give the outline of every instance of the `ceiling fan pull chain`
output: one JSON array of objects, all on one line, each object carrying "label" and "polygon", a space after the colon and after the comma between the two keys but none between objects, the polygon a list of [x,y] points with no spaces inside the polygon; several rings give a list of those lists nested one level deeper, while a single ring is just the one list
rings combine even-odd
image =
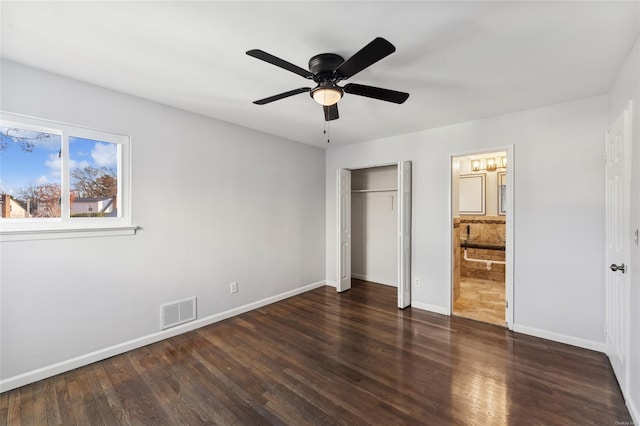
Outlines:
[{"label": "ceiling fan pull chain", "polygon": [[330,143],[329,123],[328,121],[325,121],[324,124],[323,134],[326,135],[327,135],[327,143]]}]

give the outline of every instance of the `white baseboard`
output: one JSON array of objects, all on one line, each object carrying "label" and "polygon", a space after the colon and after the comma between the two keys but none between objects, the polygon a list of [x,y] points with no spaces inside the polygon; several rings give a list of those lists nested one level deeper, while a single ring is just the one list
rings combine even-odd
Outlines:
[{"label": "white baseboard", "polygon": [[[547,331],[519,325],[514,325],[513,331],[524,334],[542,338],[548,340],[596,351],[605,353],[605,344],[602,342],[597,342]],[[411,307],[428,311],[444,315],[450,315],[445,307],[414,301],[411,302]]]},{"label": "white baseboard", "polygon": [[68,371],[117,355],[184,333],[236,316],[241,314],[288,298],[329,284],[325,281],[320,281],[289,291],[239,307],[203,318],[181,325],[122,343],[41,368],[17,375],[0,381],[0,392],[4,392]]},{"label": "white baseboard", "polygon": [[335,282],[329,281],[325,281],[325,283],[327,286],[331,286],[332,287],[337,288],[337,283]]},{"label": "white baseboard", "polygon": [[574,346],[596,351],[605,353],[605,343],[588,340],[575,337],[547,331],[525,326],[514,324],[513,331],[549,340],[567,344]]},{"label": "white baseboard", "polygon": [[375,283],[382,284],[394,287],[398,287],[397,286],[394,282],[376,277],[352,273],[351,276],[354,278]]},{"label": "white baseboard", "polygon": [[411,307],[444,315],[449,315],[447,308],[440,306],[414,301],[411,302]]}]

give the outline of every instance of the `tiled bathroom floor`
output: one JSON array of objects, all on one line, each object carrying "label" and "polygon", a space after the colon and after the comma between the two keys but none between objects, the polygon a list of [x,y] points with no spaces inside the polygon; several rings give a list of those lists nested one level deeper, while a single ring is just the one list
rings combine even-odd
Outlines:
[{"label": "tiled bathroom floor", "polygon": [[501,326],[505,326],[505,283],[473,278],[461,277],[460,282],[460,297],[455,301],[453,312],[454,315]]}]

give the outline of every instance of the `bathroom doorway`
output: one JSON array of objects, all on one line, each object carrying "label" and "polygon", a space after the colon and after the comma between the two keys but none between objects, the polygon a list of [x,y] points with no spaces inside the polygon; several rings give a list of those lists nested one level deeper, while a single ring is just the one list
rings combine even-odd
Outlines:
[{"label": "bathroom doorway", "polygon": [[452,269],[450,311],[453,315],[512,329],[513,320],[512,291],[511,256],[512,224],[511,215],[513,194],[512,185],[512,147],[488,151],[456,155],[451,157],[451,207]]}]

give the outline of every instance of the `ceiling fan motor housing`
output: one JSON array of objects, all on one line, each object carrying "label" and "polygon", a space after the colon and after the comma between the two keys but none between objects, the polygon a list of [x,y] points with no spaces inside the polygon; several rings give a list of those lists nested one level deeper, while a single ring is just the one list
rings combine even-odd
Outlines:
[{"label": "ceiling fan motor housing", "polygon": [[340,66],[344,62],[344,58],[339,55],[331,53],[324,53],[313,56],[309,61],[309,70],[313,75],[313,80],[319,83],[326,81],[332,80],[334,76],[334,70]]},{"label": "ceiling fan motor housing", "polygon": [[[323,105],[332,105],[343,96],[343,90],[336,84],[338,80],[335,71],[345,60],[339,55],[331,53],[324,53],[313,56],[309,61],[309,70],[313,75],[313,79],[318,85],[310,91],[310,96]],[[327,89],[333,93],[330,102],[324,98],[328,94]]]}]

